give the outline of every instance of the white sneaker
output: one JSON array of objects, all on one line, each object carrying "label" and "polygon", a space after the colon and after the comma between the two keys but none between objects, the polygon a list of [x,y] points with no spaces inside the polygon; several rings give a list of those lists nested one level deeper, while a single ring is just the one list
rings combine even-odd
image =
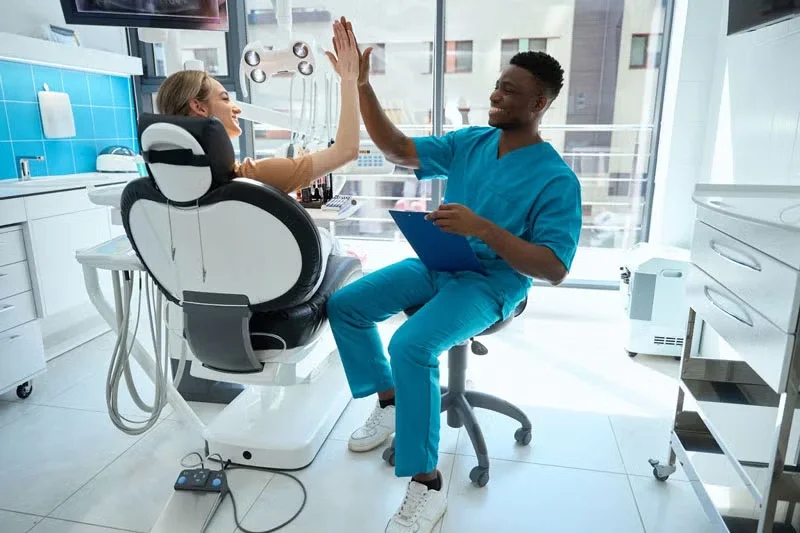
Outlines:
[{"label": "white sneaker", "polygon": [[439,491],[429,489],[424,485],[415,481],[410,481],[405,498],[399,509],[386,526],[385,533],[431,533],[445,513],[447,505],[444,485]]},{"label": "white sneaker", "polygon": [[361,452],[369,451],[378,447],[384,443],[395,431],[395,406],[392,405],[382,408],[378,402],[363,426],[353,432],[349,440],[349,447],[352,451]]}]

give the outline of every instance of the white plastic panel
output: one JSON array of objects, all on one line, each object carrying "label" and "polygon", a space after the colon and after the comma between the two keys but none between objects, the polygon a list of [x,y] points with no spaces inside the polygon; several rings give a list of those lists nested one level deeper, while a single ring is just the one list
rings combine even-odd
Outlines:
[{"label": "white plastic panel", "polygon": [[[146,265],[163,286],[178,299],[182,299],[184,291],[191,291],[246,295],[251,303],[269,301],[287,292],[298,280],[302,266],[302,257],[298,243],[286,225],[271,214],[250,204],[236,201],[227,201],[195,209],[183,209],[147,200],[139,200],[133,206],[129,215],[131,229],[136,246]],[[174,261],[171,256],[173,246],[175,251]]]}]

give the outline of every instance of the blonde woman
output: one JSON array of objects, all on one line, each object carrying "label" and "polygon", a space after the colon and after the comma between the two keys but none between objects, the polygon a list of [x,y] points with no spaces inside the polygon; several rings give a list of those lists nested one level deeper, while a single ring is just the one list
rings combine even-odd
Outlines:
[{"label": "blonde woman", "polygon": [[[359,137],[359,106],[357,84],[359,69],[359,55],[354,36],[337,20],[333,25],[333,43],[337,56],[330,52],[325,52],[341,80],[341,112],[334,144],[328,148],[305,156],[294,158],[274,158],[256,159],[246,158],[240,163],[235,163],[234,172],[237,176],[250,178],[289,193],[308,186],[315,180],[356,159],[358,155]],[[159,89],[156,104],[160,113],[171,115],[207,117],[215,117],[221,121],[232,140],[242,134],[237,117],[241,112],[222,85],[207,73],[198,71],[180,71],[168,77]],[[324,228],[319,228],[325,260],[332,251],[339,253],[334,240]]]}]

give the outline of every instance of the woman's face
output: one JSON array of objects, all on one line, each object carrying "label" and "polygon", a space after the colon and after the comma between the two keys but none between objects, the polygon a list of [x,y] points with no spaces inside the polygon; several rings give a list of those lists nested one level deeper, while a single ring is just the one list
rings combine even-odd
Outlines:
[{"label": "woman's face", "polygon": [[211,78],[211,94],[207,102],[192,102],[198,104],[190,106],[198,115],[206,117],[213,116],[219,119],[225,127],[227,132],[231,138],[238,137],[243,132],[239,125],[238,116],[241,112],[240,108],[234,104],[227,91],[217,80]]}]

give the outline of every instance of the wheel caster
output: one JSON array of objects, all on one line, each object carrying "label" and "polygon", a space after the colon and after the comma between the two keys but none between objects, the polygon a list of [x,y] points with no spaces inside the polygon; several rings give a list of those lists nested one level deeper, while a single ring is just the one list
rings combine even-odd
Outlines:
[{"label": "wheel caster", "polygon": [[395,450],[392,446],[384,450],[382,456],[383,460],[388,464],[393,467],[395,466]]},{"label": "wheel caster", "polygon": [[488,469],[479,466],[472,469],[469,476],[472,482],[479,487],[485,487],[488,483],[490,478]]},{"label": "wheel caster", "polygon": [[667,481],[671,474],[675,472],[678,469],[674,466],[668,465],[662,465],[658,460],[650,459],[649,462],[653,469],[652,473],[656,480],[663,482]]},{"label": "wheel caster", "polygon": [[673,356],[674,360],[680,362],[682,358],[679,356]]},{"label": "wheel caster", "polygon": [[628,351],[626,349],[627,355],[631,358],[635,358],[638,354],[638,352],[634,352]]},{"label": "wheel caster", "polygon": [[31,381],[23,383],[17,387],[16,392],[17,396],[21,399],[25,399],[29,397],[32,393],[33,389],[33,385]]},{"label": "wheel caster", "polygon": [[532,439],[532,433],[530,429],[522,428],[518,428],[514,435],[515,440],[521,445],[525,446],[529,445]]}]

